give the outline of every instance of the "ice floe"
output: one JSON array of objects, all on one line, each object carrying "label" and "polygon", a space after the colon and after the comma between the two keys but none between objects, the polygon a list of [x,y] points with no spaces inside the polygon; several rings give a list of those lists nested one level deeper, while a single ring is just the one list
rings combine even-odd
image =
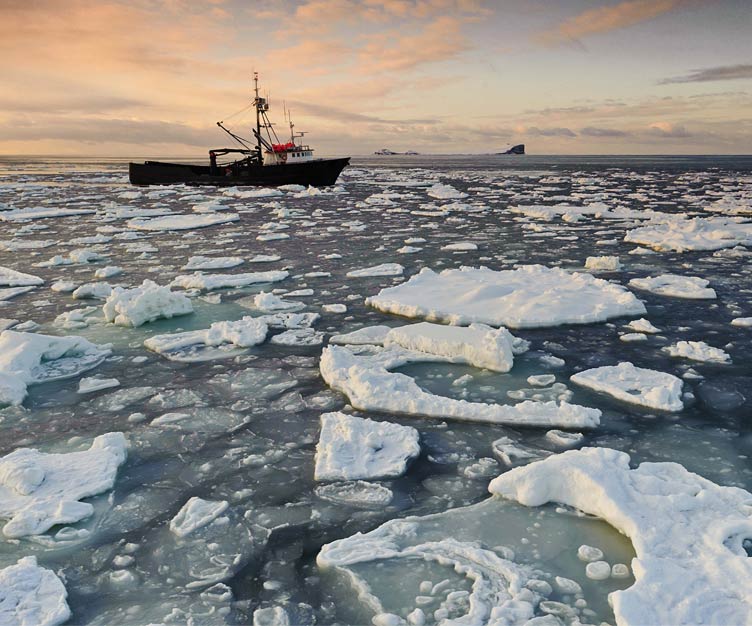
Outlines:
[{"label": "ice floe", "polygon": [[71,615],[67,602],[67,592],[62,582],[51,570],[38,566],[36,557],[30,556],[19,559],[16,564],[0,569],[0,623],[4,626],[56,626],[67,621]]},{"label": "ice floe", "polygon": [[[154,335],[144,341],[145,347],[171,360],[178,361],[192,362],[235,355],[237,348],[245,348],[257,345],[263,342],[267,338],[268,326],[264,319],[247,316],[239,320],[215,322],[208,329],[168,334]],[[206,350],[206,348],[217,348],[217,350]]]},{"label": "ice floe", "polygon": [[618,256],[590,256],[586,258],[585,267],[586,269],[594,271],[619,271],[622,267]]},{"label": "ice floe", "polygon": [[241,287],[257,284],[278,282],[286,279],[289,275],[288,271],[276,270],[278,271],[257,272],[233,274],[206,274],[199,272],[187,275],[179,275],[172,281],[171,285],[187,289],[211,290],[224,288]]},{"label": "ice floe", "polygon": [[357,270],[353,270],[346,273],[347,277],[352,278],[383,276],[399,276],[403,274],[405,268],[401,264],[393,263],[386,263]]},{"label": "ice floe", "polygon": [[103,311],[106,321],[120,326],[137,327],[161,318],[169,318],[193,313],[193,306],[191,302],[185,295],[171,291],[169,287],[159,285],[153,281],[147,279],[138,287],[130,289],[114,288],[104,304]]},{"label": "ice floe", "polygon": [[529,264],[514,270],[495,271],[485,268],[464,268],[445,270],[438,274],[427,268],[400,285],[383,289],[376,295],[366,299],[367,304],[383,311],[414,318],[418,317],[455,324],[483,323],[514,328],[527,328],[551,326],[570,323],[581,324],[603,321],[613,317],[645,314],[646,310],[643,303],[622,286],[582,273],[568,273],[561,269]]},{"label": "ice floe", "polygon": [[691,299],[716,299],[716,291],[709,287],[709,281],[699,277],[670,274],[663,274],[656,277],[634,278],[629,281],[629,286],[660,295]]},{"label": "ice floe", "polygon": [[197,214],[169,215],[147,219],[139,218],[131,219],[128,223],[128,227],[133,229],[145,231],[164,231],[187,230],[206,227],[238,221],[240,219],[237,214],[225,213],[195,213]]},{"label": "ice floe", "polygon": [[34,286],[43,284],[44,280],[39,277],[24,273],[5,267],[0,267],[0,286],[14,287],[25,286]]},{"label": "ice floe", "polygon": [[452,360],[436,355],[405,350],[394,346],[371,354],[356,355],[346,348],[334,345],[324,349],[320,361],[321,375],[330,387],[345,394],[356,409],[398,413],[420,416],[452,418],[457,420],[538,426],[553,426],[583,428],[597,426],[600,418],[600,410],[565,403],[525,401],[515,405],[490,404],[458,400],[429,393],[420,388],[412,378],[400,373],[394,373],[389,370],[411,362]]},{"label": "ice floe", "polygon": [[125,461],[127,445],[123,433],[108,433],[96,437],[88,450],[63,454],[43,453],[35,449],[23,448],[18,449],[0,459],[0,517],[8,520],[3,529],[3,534],[9,538],[16,538],[44,533],[54,525],[75,523],[90,516],[94,510],[92,504],[78,501],[99,494],[112,488],[119,466]]},{"label": "ice floe", "polygon": [[720,348],[713,347],[702,341],[679,341],[663,349],[671,356],[685,358],[696,361],[725,364],[730,363],[731,359],[730,355]]},{"label": "ice floe", "polygon": [[695,250],[715,250],[742,245],[752,244],[752,223],[746,223],[739,220],[721,217],[674,219],[662,223],[650,224],[627,232],[624,241],[647,246],[657,250],[683,252]]},{"label": "ice floe", "polygon": [[488,486],[491,493],[531,506],[539,506],[549,502],[562,503],[603,519],[630,538],[636,553],[632,566],[636,582],[629,588],[611,593],[609,599],[619,626],[640,626],[646,624],[745,624],[752,618],[752,592],[741,582],[752,578],[752,562],[743,546],[752,531],[752,494],[739,488],[720,486],[693,473],[676,463],[644,463],[631,470],[627,453],[605,448],[587,448],[559,454],[499,476]]},{"label": "ice floe", "polygon": [[228,501],[210,501],[195,496],[190,498],[170,522],[169,526],[172,533],[179,537],[185,537],[197,530],[205,526],[213,521],[226,511],[229,505]]},{"label": "ice floe", "polygon": [[5,330],[0,335],[0,404],[18,405],[22,403],[27,394],[28,385],[69,378],[76,376],[99,365],[111,353],[108,348],[98,346],[81,337],[73,336],[61,337],[10,330]]},{"label": "ice floe", "polygon": [[583,371],[571,376],[570,381],[598,392],[605,393],[624,402],[658,410],[679,411],[683,409],[682,395],[683,381],[672,374],[636,367],[631,362],[622,362],[615,366],[605,366]]},{"label": "ice floe", "polygon": [[420,453],[419,436],[418,431],[413,428],[388,422],[375,421],[338,412],[321,414],[321,432],[316,451],[315,480],[345,480],[391,478],[403,475],[408,463]]},{"label": "ice floe", "polygon": [[184,270],[206,270],[227,269],[235,267],[244,263],[243,257],[235,257],[231,256],[223,257],[192,256],[183,267]]}]

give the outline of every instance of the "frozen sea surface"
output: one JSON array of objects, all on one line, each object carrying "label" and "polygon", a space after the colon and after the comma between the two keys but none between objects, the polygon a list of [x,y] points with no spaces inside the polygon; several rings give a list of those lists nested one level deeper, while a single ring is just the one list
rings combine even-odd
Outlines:
[{"label": "frozen sea surface", "polygon": [[[39,278],[0,284],[0,328],[51,335],[76,335],[111,351],[101,364],[70,378],[32,380],[22,405],[0,408],[0,458],[22,447],[58,454],[86,451],[99,434],[123,432],[129,450],[111,489],[84,500],[94,508],[89,518],[15,540],[0,535],[0,571],[29,556],[64,582],[72,624],[244,624],[285,617],[292,624],[369,623],[376,614],[416,620],[418,607],[429,624],[467,612],[474,584],[444,559],[447,538],[514,565],[520,576],[549,583],[535,613],[588,623],[615,622],[606,595],[632,584],[631,570],[600,580],[589,577],[577,549],[584,544],[600,549],[607,564],[630,564],[634,554],[630,541],[603,521],[554,505],[531,509],[488,495],[488,481],[516,466],[582,445],[627,451],[633,462],[674,461],[718,484],[752,490],[752,426],[752,328],[730,322],[752,316],[752,260],[741,236],[727,234],[752,217],[752,158],[618,158],[389,157],[353,160],[336,187],[321,189],[244,190],[183,187],[130,187],[125,162],[0,159],[0,267]],[[600,426],[569,437],[533,428],[355,411],[320,378],[319,358],[330,337],[377,325],[394,327],[416,322],[366,306],[365,299],[410,279],[425,267],[435,271],[484,266],[497,271],[533,264],[583,273],[588,256],[619,258],[619,271],[598,270],[597,277],[629,289],[645,304],[646,312],[597,323],[516,329],[513,334],[531,345],[505,373],[445,362],[413,362],[397,369],[430,393],[470,402],[510,405],[525,401],[564,401],[601,410]],[[334,410],[411,427],[419,431],[421,451],[401,477],[368,481],[314,481],[321,415]],[[129,328],[107,323],[101,308],[111,287],[136,288],[147,279],[165,287],[185,272],[192,256],[210,259],[196,288],[171,287],[191,300],[194,312]],[[623,362],[683,379],[682,411],[654,411],[571,383],[572,374]],[[215,322],[239,320],[262,315],[269,332],[261,344],[198,345],[184,361],[166,358],[143,345],[152,336],[210,329]],[[390,533],[382,524],[408,516],[414,533],[399,540],[400,553],[333,568],[317,557],[324,546],[360,533]],[[633,229],[711,217],[726,219],[725,233],[714,233],[712,220],[702,235],[720,244],[707,250],[642,248],[623,239]],[[717,299],[694,300],[632,288],[629,281],[665,274],[709,280]],[[681,341],[702,342],[729,353],[729,363],[693,361],[663,350]],[[213,289],[211,274],[247,274],[272,271],[276,281]],[[263,291],[303,305],[292,312],[263,310],[255,296]],[[29,467],[8,478],[0,466],[0,479],[33,491],[40,478]],[[116,379],[120,385],[79,394],[83,378]],[[404,266],[402,274],[360,271],[388,264]],[[634,336],[646,324],[628,324],[641,316],[660,331]],[[190,518],[184,534],[170,531],[174,519]],[[116,265],[121,273],[97,271]]]}]

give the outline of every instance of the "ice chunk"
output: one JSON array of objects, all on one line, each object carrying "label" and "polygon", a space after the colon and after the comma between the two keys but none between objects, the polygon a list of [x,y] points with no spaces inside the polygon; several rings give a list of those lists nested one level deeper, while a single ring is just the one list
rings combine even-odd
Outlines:
[{"label": "ice chunk", "polygon": [[71,613],[66,601],[67,593],[62,581],[50,570],[38,566],[36,557],[28,556],[18,560],[16,564],[0,569],[0,623],[4,626],[55,626],[65,622],[70,618]]},{"label": "ice chunk", "polygon": [[160,285],[150,280],[144,280],[141,286],[131,289],[115,288],[107,299],[103,307],[104,316],[107,321],[121,326],[136,327],[161,318],[171,318],[177,316],[193,313],[193,306],[190,300],[182,294],[172,292],[169,287]]},{"label": "ice chunk", "polygon": [[680,341],[662,349],[673,357],[680,357],[702,362],[706,362],[726,364],[731,362],[731,356],[720,348],[713,347],[702,341]]},{"label": "ice chunk", "polygon": [[752,327],[752,317],[739,317],[735,318],[731,321],[731,325],[739,327],[746,327],[744,328]]},{"label": "ice chunk", "polygon": [[354,270],[347,272],[346,276],[350,278],[372,277],[379,276],[399,276],[403,274],[405,268],[401,264],[393,263],[386,263],[357,270]]},{"label": "ice chunk", "polygon": [[603,580],[608,579],[611,575],[611,567],[609,563],[605,561],[596,561],[586,564],[586,577],[593,580]]},{"label": "ice chunk", "polygon": [[205,500],[195,496],[190,498],[171,521],[169,525],[171,531],[180,538],[185,537],[192,533],[196,530],[210,523],[226,511],[229,505],[228,501],[215,501]]},{"label": "ice chunk", "polygon": [[546,440],[558,447],[563,448],[569,448],[577,446],[584,440],[584,436],[580,433],[572,433],[554,429],[548,431],[546,434]]},{"label": "ice chunk", "polygon": [[605,366],[583,371],[571,376],[571,381],[592,390],[610,395],[622,401],[649,408],[668,411],[679,411],[683,409],[682,394],[683,383],[681,379],[670,374],[637,367],[629,362],[622,362],[615,366]]},{"label": "ice chunk", "polygon": [[262,291],[253,298],[254,305],[259,310],[263,312],[286,311],[291,311],[298,310],[305,307],[304,302],[285,300],[273,294]]},{"label": "ice chunk", "polygon": [[585,263],[585,268],[594,271],[619,271],[622,267],[618,256],[588,256]]},{"label": "ice chunk", "polygon": [[103,379],[101,378],[91,377],[89,378],[83,378],[79,381],[78,392],[80,394],[90,393],[101,390],[116,387],[120,385],[119,380],[115,378]]},{"label": "ice chunk", "polygon": [[641,318],[637,320],[633,320],[625,326],[634,331],[641,333],[655,334],[661,332],[658,328],[653,325],[650,321],[644,318]]},{"label": "ice chunk", "polygon": [[513,366],[513,345],[516,338],[505,328],[494,329],[482,324],[472,324],[468,327],[449,326],[423,322],[391,329],[386,336],[384,346],[398,345],[406,349],[444,357],[456,363],[462,363],[499,372],[508,372]]},{"label": "ice chunk", "polygon": [[502,437],[492,442],[492,448],[495,455],[506,465],[510,467],[526,464],[552,454],[547,451],[520,444],[507,437]]},{"label": "ice chunk", "polygon": [[419,436],[418,431],[413,428],[387,422],[378,422],[337,412],[321,414],[321,431],[316,453],[315,480],[345,480],[387,478],[400,476],[405,472],[408,462],[420,454]]},{"label": "ice chunk", "polygon": [[752,494],[739,488],[720,486],[688,471],[679,464],[643,462],[637,469],[629,469],[630,456],[625,453],[607,448],[586,448],[582,450],[565,452],[528,466],[511,470],[492,481],[488,491],[528,506],[539,506],[548,502],[558,502],[602,518],[630,538],[636,552],[633,567],[636,582],[626,590],[613,592],[609,597],[618,624],[628,626],[651,624],[746,624],[752,612],[752,590],[742,582],[752,577],[752,562],[742,544],[752,535]]},{"label": "ice chunk", "polygon": [[267,272],[255,272],[235,274],[204,274],[200,272],[196,272],[188,275],[179,275],[172,281],[171,285],[180,287],[186,289],[194,289],[211,290],[232,287],[242,287],[254,284],[279,282],[287,278],[290,274],[286,271],[269,271]]},{"label": "ice chunk", "polygon": [[598,548],[583,544],[578,548],[577,555],[580,560],[587,562],[594,562],[598,561],[603,558],[603,551]]},{"label": "ice chunk", "polygon": [[431,197],[444,200],[467,198],[468,194],[460,191],[449,185],[440,183],[435,183],[425,192]]},{"label": "ice chunk", "polygon": [[400,285],[384,289],[377,295],[367,298],[366,303],[380,310],[413,318],[418,317],[462,325],[477,322],[514,328],[526,328],[552,326],[569,323],[585,324],[625,315],[640,315],[646,312],[643,303],[623,287],[584,273],[568,273],[561,269],[530,265],[511,270],[495,271],[485,268],[464,268],[445,270],[438,274],[427,268]]},{"label": "ice chunk", "polygon": [[72,295],[73,299],[106,299],[111,295],[113,288],[109,283],[103,281],[99,282],[88,283],[81,285],[73,290]]},{"label": "ice chunk", "polygon": [[123,273],[122,267],[116,266],[106,266],[106,267],[95,270],[95,278],[108,278],[113,277],[119,275]]},{"label": "ice chunk", "polygon": [[182,269],[189,270],[208,270],[227,269],[235,267],[244,263],[243,257],[232,257],[234,256],[223,257],[191,256],[187,263]]},{"label": "ice chunk", "polygon": [[317,497],[336,504],[368,509],[381,509],[387,506],[392,502],[394,495],[390,489],[381,485],[358,480],[353,482],[341,482],[322,485],[315,488],[315,493]]},{"label": "ice chunk", "polygon": [[292,328],[272,337],[269,342],[277,345],[294,346],[313,346],[322,345],[324,336],[323,333],[316,331],[312,328],[299,328],[301,329]]},{"label": "ice chunk", "polygon": [[478,249],[477,244],[470,242],[459,242],[457,243],[453,243],[442,246],[440,250],[449,251],[474,251]]},{"label": "ice chunk", "polygon": [[24,273],[5,267],[0,267],[0,286],[16,287],[17,286],[34,286],[43,284],[44,280],[39,277]]},{"label": "ice chunk", "polygon": [[5,536],[11,538],[42,534],[54,525],[75,523],[91,515],[93,511],[92,505],[78,500],[99,494],[112,488],[118,468],[125,460],[127,444],[123,433],[109,433],[95,438],[89,450],[64,454],[52,454],[42,453],[35,449],[20,448],[0,459],[0,518],[9,519],[2,530]]},{"label": "ice chunk", "polygon": [[109,349],[101,348],[81,337],[74,336],[60,337],[6,330],[0,334],[0,404],[20,405],[26,396],[28,385],[73,377],[98,365],[111,353]]},{"label": "ice chunk", "polygon": [[661,223],[650,224],[627,232],[624,241],[651,247],[657,250],[683,252],[694,250],[714,250],[752,243],[752,223],[744,223],[735,218],[717,217],[684,219],[678,217]]},{"label": "ice chunk", "polygon": [[240,219],[237,214],[225,213],[201,213],[199,214],[181,214],[169,215],[147,219],[139,218],[131,219],[128,223],[128,227],[133,229],[147,231],[163,231],[188,230],[206,227],[238,221]]},{"label": "ice chunk", "polygon": [[341,314],[347,312],[347,306],[343,304],[334,303],[336,304],[326,304],[322,305],[322,310],[326,312],[331,313]]},{"label": "ice chunk", "polygon": [[[268,327],[264,319],[247,316],[240,320],[215,322],[208,329],[178,333],[155,335],[144,341],[145,347],[164,356],[170,360],[181,361],[194,361],[221,356],[232,356],[231,349],[251,347],[260,344],[265,340],[268,331]],[[205,353],[204,347],[222,347],[224,350]]]},{"label": "ice chunk", "polygon": [[708,287],[709,281],[698,277],[669,274],[663,274],[655,277],[636,278],[629,280],[629,286],[660,295],[691,299],[716,299],[716,293],[713,289]]},{"label": "ice chunk", "polygon": [[453,399],[428,393],[419,387],[412,378],[400,373],[392,373],[387,370],[415,361],[443,361],[441,357],[392,347],[374,355],[355,355],[346,348],[331,345],[323,350],[320,362],[321,375],[330,387],[345,394],[356,409],[389,412],[432,417],[444,417],[469,421],[540,426],[593,427],[599,424],[600,410],[565,403],[525,401],[513,406],[470,402]]}]

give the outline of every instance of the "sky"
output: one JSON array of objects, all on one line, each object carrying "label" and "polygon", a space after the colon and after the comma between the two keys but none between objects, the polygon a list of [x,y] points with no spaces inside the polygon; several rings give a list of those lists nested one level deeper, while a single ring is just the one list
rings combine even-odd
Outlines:
[{"label": "sky", "polygon": [[220,120],[242,136],[249,136],[250,114],[240,112],[252,99],[252,73],[257,70],[279,134],[284,132],[283,105],[319,155],[364,155],[381,148],[426,153],[489,153],[523,142],[531,154],[752,154],[752,0],[263,0],[0,0],[0,155],[39,154],[111,156],[193,156],[232,143],[215,124]]}]

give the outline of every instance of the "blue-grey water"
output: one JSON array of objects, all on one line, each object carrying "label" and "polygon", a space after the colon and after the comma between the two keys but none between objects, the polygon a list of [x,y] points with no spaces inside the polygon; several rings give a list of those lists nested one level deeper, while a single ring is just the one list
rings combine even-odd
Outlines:
[{"label": "blue-grey water", "polygon": [[[526,376],[550,372],[573,392],[572,402],[602,409],[601,427],[585,433],[584,444],[628,451],[634,461],[675,461],[717,483],[752,489],[752,329],[730,326],[731,318],[752,316],[752,265],[745,249],[733,255],[695,252],[630,255],[624,232],[639,225],[635,219],[533,220],[508,211],[514,205],[603,202],[608,206],[702,216],[718,198],[734,198],[752,214],[752,157],[582,157],[419,156],[356,158],[334,187],[318,195],[236,198],[214,188],[131,188],[126,163],[119,160],[31,158],[0,158],[0,209],[83,208],[94,214],[1,223],[0,265],[44,278],[46,284],[0,304],[0,317],[39,323],[38,333],[81,335],[97,343],[113,343],[113,355],[89,375],[118,378],[121,387],[85,395],[77,394],[77,378],[32,386],[23,406],[0,409],[0,456],[22,446],[62,453],[104,432],[121,431],[129,437],[129,454],[112,491],[93,498],[96,514],[74,526],[92,531],[76,541],[56,541],[54,528],[45,539],[0,540],[0,569],[31,553],[65,580],[74,624],[163,623],[249,624],[257,607],[283,606],[298,623],[368,623],[371,613],[359,604],[347,581],[316,569],[315,557],[323,543],[373,529],[394,517],[441,513],[486,500],[489,476],[469,478],[464,470],[480,458],[494,458],[491,443],[502,436],[550,452],[543,430],[384,415],[369,416],[418,428],[424,452],[403,477],[382,483],[396,493],[391,505],[373,510],[329,501],[316,496],[313,466],[321,412],[343,408],[348,400],[327,388],[317,371],[321,346],[282,347],[267,342],[233,358],[195,363],[173,363],[145,349],[142,341],[153,334],[209,327],[210,322],[254,314],[237,302],[270,286],[220,290],[220,303],[194,298],[195,314],[131,329],[105,324],[98,310],[87,328],[65,331],[52,322],[64,311],[103,304],[96,300],[78,301],[48,288],[58,279],[91,283],[96,268],[116,264],[125,270],[110,283],[135,287],[147,278],[166,285],[192,256],[277,254],[282,260],[218,271],[232,273],[286,268],[291,276],[273,288],[315,290],[305,309],[322,313],[315,327],[327,336],[373,324],[399,325],[409,321],[367,308],[363,299],[428,267],[438,270],[468,265],[504,269],[531,262],[581,271],[587,256],[619,255],[622,271],[598,275],[626,286],[630,278],[669,273],[705,277],[718,294],[716,300],[689,300],[637,292],[659,334],[634,344],[620,341],[627,319],[514,332],[532,343],[509,374],[483,372],[461,365],[415,364],[401,368],[431,392],[460,398],[452,381],[467,373],[473,377],[462,398],[509,403],[507,392],[527,388]],[[630,562],[630,543],[603,522],[555,513],[554,506],[531,510],[508,503],[493,501],[438,520],[444,535],[514,548],[520,561],[580,581],[593,614],[582,621],[613,620],[605,594],[632,581],[588,581],[574,553],[582,542],[603,547],[612,562]],[[685,373],[686,409],[670,415],[634,407],[569,384],[573,372],[622,361],[681,376]],[[183,232],[138,233],[139,239],[117,238],[130,229],[113,211],[126,207],[190,213],[193,205],[214,200],[240,215],[240,222]],[[230,527],[192,542],[177,542],[166,526],[190,496],[230,501]],[[399,611],[422,579],[442,573],[387,568],[365,573],[391,610]],[[698,363],[670,357],[660,349],[685,338],[724,348],[734,360],[729,366]],[[94,249],[107,259],[93,264],[39,267],[35,264],[78,248]],[[406,277],[345,278],[348,271],[388,262],[403,263]],[[439,181],[469,195],[458,202],[427,197],[426,188]],[[151,419],[173,409],[192,414],[176,428],[150,426]],[[285,224],[289,240],[257,241],[266,223]],[[478,251],[457,253],[440,249],[452,242],[475,242]],[[217,571],[232,595],[200,583]],[[425,238],[416,254],[398,254],[408,238]],[[125,553],[134,557],[125,577],[112,559]],[[105,243],[77,244],[74,239],[101,234],[113,238]],[[346,314],[321,312],[321,304],[346,303]],[[560,368],[544,364],[544,354],[564,359]],[[399,574],[409,591],[392,583]],[[143,412],[143,422],[128,418]]]}]

